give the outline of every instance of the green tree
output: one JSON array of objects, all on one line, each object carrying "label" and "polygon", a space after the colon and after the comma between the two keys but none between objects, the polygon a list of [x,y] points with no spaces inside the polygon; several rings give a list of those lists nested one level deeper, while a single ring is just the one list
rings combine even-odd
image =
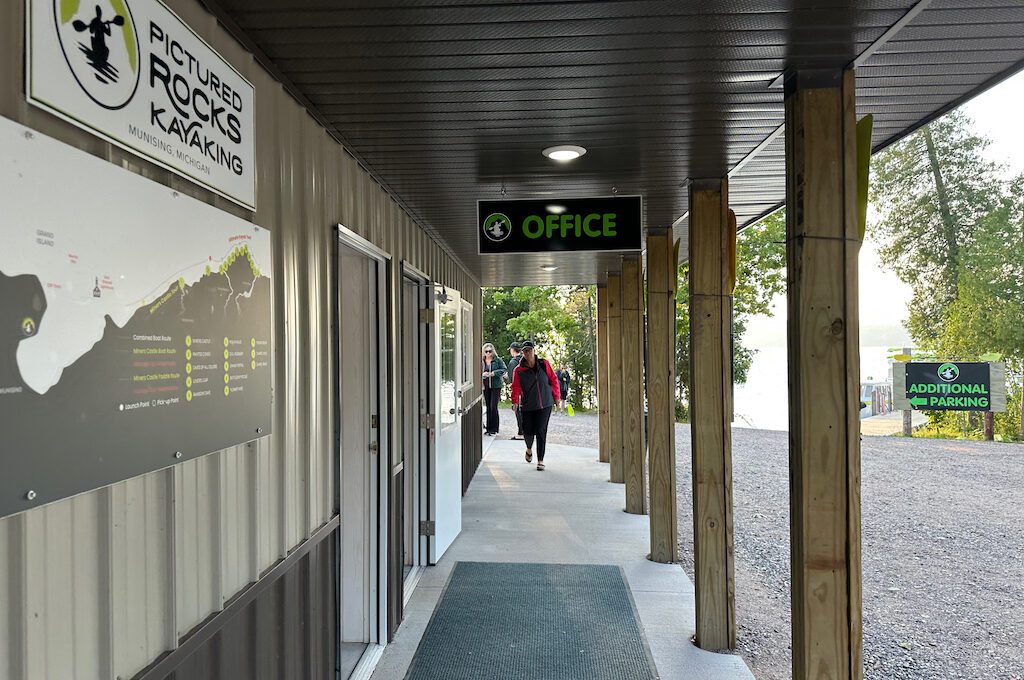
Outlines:
[{"label": "green tree", "polygon": [[[742,340],[749,318],[754,315],[768,313],[773,298],[785,291],[785,212],[779,210],[741,231],[737,237],[737,272],[733,303],[733,379],[736,384],[745,384],[755,351],[744,346]],[[688,307],[688,262],[679,264],[676,301],[677,359],[677,416],[684,419],[687,415],[684,404],[689,399],[689,370],[690,366],[689,339],[690,321]]]},{"label": "green tree", "polygon": [[507,329],[507,321],[529,311],[529,299],[521,296],[510,294],[513,289],[509,288],[484,288],[482,297],[483,309],[483,341],[492,343],[503,358],[507,358],[507,349],[512,342],[520,339],[513,330]]},{"label": "green tree", "polygon": [[[872,194],[882,215],[872,226],[873,234],[882,241],[881,258],[914,291],[906,327],[918,345],[933,349],[940,358],[972,360],[994,352],[1005,358],[1013,382],[1008,413],[996,415],[997,429],[1005,435],[1024,436],[1024,413],[1020,404],[1024,389],[1020,382],[1024,366],[1024,331],[1020,325],[1024,314],[1024,177],[1007,184],[999,178],[1000,167],[983,159],[982,152],[990,141],[973,133],[970,119],[955,111],[894,145],[874,158]],[[972,420],[956,412],[935,412],[931,418],[948,426],[967,427]]]},{"label": "green tree", "polygon": [[596,336],[595,311],[596,292],[594,286],[523,286],[484,289],[484,337],[504,355],[511,342],[529,339],[539,344],[541,354],[552,362],[556,369],[561,363],[566,365],[572,377],[570,399],[576,408],[590,408],[596,401],[594,366]]},{"label": "green tree", "polygon": [[914,339],[923,345],[934,345],[940,337],[947,314],[957,297],[965,252],[971,249],[979,221],[998,207],[1000,191],[995,165],[983,158],[982,153],[989,141],[973,133],[970,120],[961,112],[953,112],[910,135],[873,157],[871,196],[882,216],[872,224],[872,234],[885,245],[880,249],[881,260],[914,290],[907,328]]},{"label": "green tree", "polygon": [[1018,177],[1000,197],[998,206],[978,221],[971,244],[961,268],[958,295],[947,311],[945,325],[936,345],[941,356],[971,360],[990,353],[1001,355],[1005,359],[1011,379],[1018,378],[1011,386],[1011,399],[1006,413],[996,415],[996,429],[1006,437],[1024,437],[1024,409],[1021,398],[1024,394],[1024,351],[1024,226],[1024,177]]}]

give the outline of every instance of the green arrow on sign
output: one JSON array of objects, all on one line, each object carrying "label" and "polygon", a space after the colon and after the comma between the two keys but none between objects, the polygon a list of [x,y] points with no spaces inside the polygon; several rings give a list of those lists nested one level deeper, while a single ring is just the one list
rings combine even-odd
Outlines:
[{"label": "green arrow on sign", "polygon": [[912,407],[917,407],[926,405],[929,400],[925,397],[912,397],[909,401]]}]

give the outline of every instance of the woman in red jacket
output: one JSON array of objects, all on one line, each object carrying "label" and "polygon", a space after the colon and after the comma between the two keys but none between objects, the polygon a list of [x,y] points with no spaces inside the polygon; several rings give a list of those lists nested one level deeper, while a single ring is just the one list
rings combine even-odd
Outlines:
[{"label": "woman in red jacket", "polygon": [[553,405],[560,400],[559,384],[554,372],[547,361],[536,356],[534,343],[526,340],[522,345],[522,359],[513,374],[511,398],[515,409],[521,414],[526,445],[525,460],[532,463],[534,439],[537,443],[537,470],[545,470],[544,463],[547,429]]}]

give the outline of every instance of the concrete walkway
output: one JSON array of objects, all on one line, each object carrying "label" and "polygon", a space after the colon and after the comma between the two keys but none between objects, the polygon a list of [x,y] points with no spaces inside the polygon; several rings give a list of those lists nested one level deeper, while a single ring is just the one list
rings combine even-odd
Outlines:
[{"label": "concrete walkway", "polygon": [[[675,680],[748,680],[754,678],[739,656],[704,652],[689,642],[694,634],[694,596],[692,583],[680,566],[651,563],[645,557],[649,550],[648,517],[623,513],[623,486],[608,483],[608,465],[598,463],[596,450],[550,444],[546,458],[548,469],[541,473],[523,460],[521,441],[493,440],[463,502],[463,531],[436,567],[425,569],[406,609],[406,617],[393,642],[386,649],[372,677],[377,680],[399,680],[404,677],[422,635],[456,561],[473,561],[612,564],[623,567],[660,677]],[[458,654],[459,640],[452,640],[452,654]]]}]

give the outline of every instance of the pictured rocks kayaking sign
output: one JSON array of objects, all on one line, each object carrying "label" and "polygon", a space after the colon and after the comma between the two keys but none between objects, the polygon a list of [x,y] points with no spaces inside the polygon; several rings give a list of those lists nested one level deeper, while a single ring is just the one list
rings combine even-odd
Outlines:
[{"label": "pictured rocks kayaking sign", "polygon": [[250,209],[255,209],[254,87],[159,0],[28,0],[27,101],[126,149],[190,179]]},{"label": "pictured rocks kayaking sign", "polygon": [[894,379],[900,366],[905,367],[905,388],[901,390],[894,384],[894,391],[897,395],[896,404],[897,409],[979,411],[1005,411],[1005,369],[1002,363],[976,362],[911,362],[894,366]]}]

